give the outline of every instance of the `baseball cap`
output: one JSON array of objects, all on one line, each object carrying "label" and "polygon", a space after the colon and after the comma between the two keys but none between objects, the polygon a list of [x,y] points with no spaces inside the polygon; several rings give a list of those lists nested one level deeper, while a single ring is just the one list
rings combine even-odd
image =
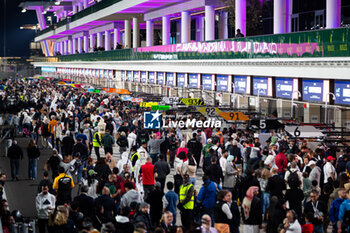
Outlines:
[{"label": "baseball cap", "polygon": [[147,207],[149,207],[148,203],[144,202],[141,202],[140,207],[141,209]]},{"label": "baseball cap", "polygon": [[331,156],[329,156],[328,155],[327,160],[335,160],[335,158]]},{"label": "baseball cap", "polygon": [[89,176],[97,175],[98,173],[92,169],[91,168],[88,172]]},{"label": "baseball cap", "polygon": [[308,164],[309,166],[314,165],[316,165],[316,162],[314,160],[310,160]]}]

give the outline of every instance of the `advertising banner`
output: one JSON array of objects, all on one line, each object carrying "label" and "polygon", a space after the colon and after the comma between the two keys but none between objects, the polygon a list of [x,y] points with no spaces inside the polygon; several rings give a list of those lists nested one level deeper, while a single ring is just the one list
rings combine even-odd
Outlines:
[{"label": "advertising banner", "polygon": [[268,78],[266,77],[253,77],[253,93],[254,95],[258,95],[258,92],[260,96],[268,96]]},{"label": "advertising banner", "polygon": [[231,90],[230,86],[228,85],[231,85],[231,82],[229,82],[229,76],[227,75],[217,75],[217,91],[223,91],[227,92]]},{"label": "advertising banner", "polygon": [[157,72],[157,84],[162,85],[166,84],[165,83],[164,76],[164,72]]},{"label": "advertising banner", "polygon": [[293,92],[293,79],[287,78],[277,78],[275,79],[276,83],[276,97],[285,98],[292,98]]},{"label": "advertising banner", "polygon": [[350,105],[350,82],[348,81],[335,81],[334,85],[335,89],[335,97],[336,95],[335,103],[338,104]]},{"label": "advertising banner", "polygon": [[199,88],[199,74],[189,74],[189,83],[188,87],[191,88]]},{"label": "advertising banner", "polygon": [[186,77],[185,73],[177,73],[177,86],[180,87],[185,87],[185,77]]},{"label": "advertising banner", "polygon": [[126,74],[126,81],[131,82],[132,82],[132,71],[127,71]]},{"label": "advertising banner", "polygon": [[140,82],[140,72],[138,71],[133,71],[134,82],[140,83],[138,82]]},{"label": "advertising banner", "polygon": [[322,102],[323,98],[323,80],[303,80],[303,93],[302,91],[303,96],[303,100],[307,101],[311,101]]},{"label": "advertising banner", "polygon": [[202,74],[202,86],[204,90],[210,90],[210,91],[214,90],[214,75],[210,74]]},{"label": "advertising banner", "polygon": [[150,85],[151,84],[155,84],[155,72],[149,72],[148,75]]},{"label": "advertising banner", "polygon": [[125,79],[125,71],[122,70],[121,73],[121,81],[124,81]]},{"label": "advertising banner", "polygon": [[54,67],[41,67],[41,71],[44,72],[52,73],[56,73],[56,68]]},{"label": "advertising banner", "polygon": [[249,92],[248,87],[248,77],[246,76],[234,76],[234,92],[237,93],[247,93]]},{"label": "advertising banner", "polygon": [[141,83],[147,83],[147,75],[146,71],[141,71]]},{"label": "advertising banner", "polygon": [[174,73],[166,73],[167,83],[167,85],[171,86],[175,86]]}]

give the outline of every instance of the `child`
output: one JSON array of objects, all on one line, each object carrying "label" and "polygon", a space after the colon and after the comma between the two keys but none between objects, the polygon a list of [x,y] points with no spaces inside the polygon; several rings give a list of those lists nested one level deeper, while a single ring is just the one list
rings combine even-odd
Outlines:
[{"label": "child", "polygon": [[313,213],[310,212],[306,214],[305,219],[306,225],[305,223],[302,227],[302,233],[313,233],[313,225],[310,221],[312,218],[313,220]]}]

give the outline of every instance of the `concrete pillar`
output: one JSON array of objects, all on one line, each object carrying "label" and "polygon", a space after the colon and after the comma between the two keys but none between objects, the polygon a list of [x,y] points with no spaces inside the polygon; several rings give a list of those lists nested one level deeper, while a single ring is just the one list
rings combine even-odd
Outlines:
[{"label": "concrete pillar", "polygon": [[83,5],[85,10],[88,6],[88,0],[83,0]]},{"label": "concrete pillar", "polygon": [[84,3],[80,2],[78,4],[78,10],[79,12],[83,10],[83,4]]},{"label": "concrete pillar", "polygon": [[235,0],[235,30],[240,29],[241,33],[245,36],[247,36],[246,33],[246,0]]},{"label": "concrete pillar", "polygon": [[292,22],[293,6],[293,0],[287,0],[286,5],[286,31],[287,33],[291,33],[292,31]]},{"label": "concrete pillar", "polygon": [[127,18],[124,22],[125,26],[124,35],[125,39],[124,37],[124,44],[125,42],[124,47],[127,48],[131,48],[131,29],[130,20],[128,19]]},{"label": "concrete pillar", "polygon": [[89,39],[87,35],[84,35],[83,38],[83,49],[85,53],[88,53],[89,51]]},{"label": "concrete pillar", "polygon": [[215,40],[215,11],[214,6],[207,6],[206,4],[205,9],[205,39],[206,41],[211,40]]},{"label": "concrete pillar", "polygon": [[274,0],[274,8],[273,6],[274,12],[274,34],[286,33],[286,0]]},{"label": "concrete pillar", "polygon": [[146,45],[147,47],[152,46],[153,46],[154,39],[153,35],[154,33],[154,26],[152,20],[147,20],[146,23]]},{"label": "concrete pillar", "polygon": [[220,13],[219,22],[219,39],[227,39],[228,37],[228,12],[224,11]]},{"label": "concrete pillar", "polygon": [[98,33],[97,34],[97,47],[102,47],[103,45],[103,34],[104,33],[100,32]]},{"label": "concrete pillar", "polygon": [[111,35],[110,31],[105,31],[105,50],[107,51],[111,50]]},{"label": "concrete pillar", "polygon": [[64,53],[64,42],[60,42],[60,50],[59,50],[62,56]]},{"label": "concrete pillar", "polygon": [[82,39],[84,38],[80,37],[78,39],[78,52],[81,53],[82,53]]},{"label": "concrete pillar", "polygon": [[170,44],[170,16],[163,16],[162,19],[162,43],[163,45],[167,45]]},{"label": "concrete pillar", "polygon": [[93,50],[95,46],[95,41],[96,35],[95,34],[91,34],[90,37],[90,48]]},{"label": "concrete pillar", "polygon": [[139,23],[138,18],[134,17],[133,20],[133,48],[135,48],[139,47],[140,41],[140,36]]},{"label": "concrete pillar", "polygon": [[204,41],[204,17],[202,16],[200,16],[196,18],[196,41]]},{"label": "concrete pillar", "polygon": [[68,14],[68,12],[67,11],[63,11],[63,17],[66,18],[67,18]]},{"label": "concrete pillar", "polygon": [[73,45],[72,40],[71,38],[69,41],[68,39],[68,54],[73,54],[72,47],[72,43]]},{"label": "concrete pillar", "polygon": [[77,49],[77,40],[78,39],[74,38],[72,40],[72,53],[75,54]]},{"label": "concrete pillar", "polygon": [[66,55],[67,53],[67,41],[63,41],[63,54]]},{"label": "concrete pillar", "polygon": [[336,28],[340,27],[341,17],[341,0],[327,0],[326,5],[326,28],[328,29],[332,28]]},{"label": "concrete pillar", "polygon": [[[186,11],[182,11],[184,12],[181,12],[181,43],[186,43],[190,42],[190,35],[191,23],[191,19],[190,12]],[[206,34],[207,36],[207,31]],[[207,29],[207,26],[206,27]]]},{"label": "concrete pillar", "polygon": [[73,14],[76,14],[78,12],[78,8],[76,4],[74,4],[73,7]]},{"label": "concrete pillar", "polygon": [[118,42],[120,45],[120,38],[121,40],[120,35],[120,30],[119,28],[115,28],[114,30],[113,39],[113,43],[114,49],[116,49]]}]

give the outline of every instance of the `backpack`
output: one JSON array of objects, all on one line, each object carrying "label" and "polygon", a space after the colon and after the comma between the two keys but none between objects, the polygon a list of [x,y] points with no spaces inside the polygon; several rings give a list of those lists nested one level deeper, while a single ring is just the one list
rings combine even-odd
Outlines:
[{"label": "backpack", "polygon": [[298,172],[297,170],[293,172],[289,170],[290,174],[288,177],[287,182],[290,187],[297,187],[301,184],[300,183],[299,177],[297,173]]},{"label": "backpack", "polygon": [[214,150],[213,148],[213,152],[214,151],[212,156],[216,156],[218,159],[219,156],[218,151],[219,147],[218,147]]}]

